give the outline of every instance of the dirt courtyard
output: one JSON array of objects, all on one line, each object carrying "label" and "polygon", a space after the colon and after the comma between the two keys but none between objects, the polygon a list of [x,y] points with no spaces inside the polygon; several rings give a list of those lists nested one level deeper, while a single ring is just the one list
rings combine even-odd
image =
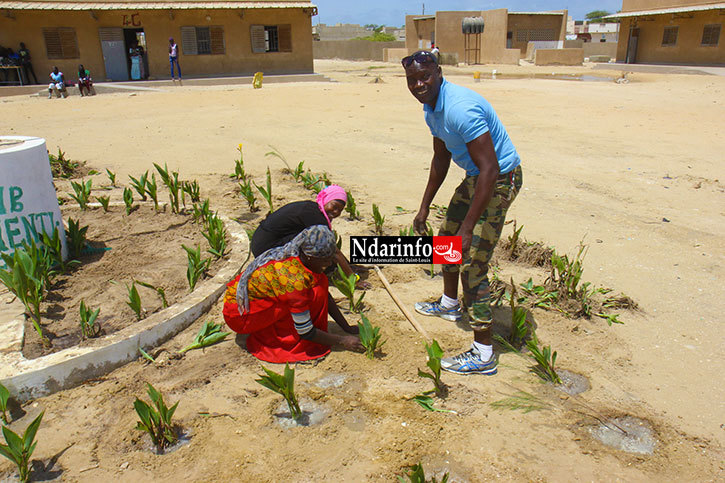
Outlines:
[{"label": "dirt courtyard", "polygon": [[[552,481],[716,481],[725,479],[725,355],[723,282],[725,254],[725,76],[630,74],[624,85],[613,81],[620,73],[578,68],[480,66],[476,69],[443,67],[445,78],[478,91],[495,107],[522,159],[524,186],[508,215],[523,227],[522,236],[572,255],[581,240],[589,246],[582,279],[626,294],[639,303],[642,312],[621,312],[622,325],[608,326],[603,319],[571,320],[550,312],[535,311],[539,337],[559,352],[559,366],[587,376],[592,388],[574,399],[536,382],[521,359],[505,353],[495,377],[444,376],[451,396],[441,405],[459,414],[425,412],[405,399],[429,387],[415,372],[426,365],[422,339],[410,327],[378,282],[366,297],[374,324],[382,326],[387,342],[382,360],[369,361],[360,355],[335,351],[318,365],[297,365],[300,398],[325,406],[329,413],[321,425],[283,430],[271,419],[281,400],[252,381],[262,371],[258,362],[232,341],[159,364],[131,363],[100,380],[29,403],[16,429],[25,427],[40,410],[46,410],[34,459],[42,460],[48,475],[67,481],[179,481],[393,481],[405,466],[421,461],[430,473],[450,471],[454,481],[517,480]],[[433,144],[420,105],[407,90],[402,70],[395,64],[325,60],[315,62],[315,69],[335,82],[270,84],[256,91],[249,86],[162,87],[158,90],[50,100],[23,96],[0,98],[0,134],[43,136],[51,153],[58,148],[102,173],[107,168],[117,173],[120,184],[164,162],[185,179],[197,179],[212,208],[233,218],[249,211],[227,176],[233,172],[238,143],[243,143],[245,167],[261,185],[268,165],[273,173],[278,203],[312,196],[281,174],[282,162],[265,154],[275,148],[295,166],[299,161],[353,192],[365,222],[370,222],[373,202],[380,206],[390,236],[413,221],[427,179]],[[190,444],[162,457],[149,453],[135,428],[134,397],[145,395],[146,380],[161,390],[169,403],[181,401],[176,417],[191,435]],[[658,441],[653,455],[634,455],[608,448],[590,437],[596,417],[635,416],[650,421]],[[385,267],[406,305],[440,295],[441,277],[430,280],[420,267]],[[471,333],[444,321],[418,317],[449,354],[469,345]],[[535,394],[550,405],[546,411],[495,411],[489,404],[521,389]],[[188,344],[204,320],[222,321],[220,303],[210,313],[163,346],[175,350]],[[545,273],[512,264],[501,264],[501,279],[544,281]],[[463,172],[453,165],[434,203],[446,205]],[[554,73],[612,77],[609,82],[541,79],[518,76]],[[370,226],[341,217],[334,225],[342,235],[370,234]],[[12,469],[5,459],[0,462],[0,479]],[[345,380],[340,387],[323,383],[340,375]],[[481,83],[474,83],[472,70],[482,71]],[[503,75],[491,80],[493,68]]]}]

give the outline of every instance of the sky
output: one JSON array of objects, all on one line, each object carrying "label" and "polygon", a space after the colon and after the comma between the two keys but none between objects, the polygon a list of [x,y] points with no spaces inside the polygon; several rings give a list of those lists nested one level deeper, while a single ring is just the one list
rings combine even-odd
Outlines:
[{"label": "sky", "polygon": [[490,9],[505,8],[512,12],[559,10],[567,9],[574,20],[583,20],[588,12],[595,10],[604,10],[614,13],[622,8],[622,0],[509,0],[505,1],[439,0],[312,0],[313,4],[317,5],[319,14],[311,19],[314,24],[323,23],[329,25],[338,23],[369,24],[392,26],[404,26],[406,14],[421,15],[425,3],[425,14],[434,14],[436,10],[449,11],[490,10]]}]

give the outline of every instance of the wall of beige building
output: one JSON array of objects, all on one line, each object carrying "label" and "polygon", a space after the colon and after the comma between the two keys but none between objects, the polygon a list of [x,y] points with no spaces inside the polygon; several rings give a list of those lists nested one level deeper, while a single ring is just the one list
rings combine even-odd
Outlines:
[{"label": "wall of beige building", "polygon": [[313,55],[315,59],[331,59],[362,60],[385,61],[384,51],[387,49],[396,49],[406,46],[404,41],[378,42],[352,39],[350,40],[341,40],[315,41],[313,44]]},{"label": "wall of beige building", "polygon": [[[479,48],[478,63],[487,63],[515,64],[526,55],[527,41],[517,41],[516,31],[521,30],[552,30],[553,40],[564,40],[566,35],[566,24],[567,12],[562,10],[562,14],[542,15],[510,14],[506,8],[483,11],[437,11],[435,18],[415,20],[416,16],[406,16],[406,46],[410,52],[423,48],[428,48],[434,31],[435,45],[443,52],[457,55],[460,62],[466,61],[466,39],[461,28],[462,21],[465,17],[478,16],[483,18],[485,27],[483,33],[469,36],[469,48]],[[507,33],[512,32],[512,47],[507,48]],[[469,51],[468,60],[475,59],[475,53]]]},{"label": "wall of beige building", "polygon": [[[617,62],[625,62],[629,40],[630,27],[634,24],[639,28],[639,35],[636,58],[636,63],[688,64],[707,65],[713,64],[720,65],[725,64],[725,44],[722,29],[718,45],[712,46],[701,46],[704,25],[722,24],[724,17],[716,10],[701,12],[692,12],[692,18],[674,18],[670,15],[664,15],[650,16],[648,21],[640,21],[630,18],[623,18],[621,24],[620,39],[617,45]],[[662,46],[663,36],[665,27],[678,26],[676,46]]]},{"label": "wall of beige building", "polygon": [[[260,71],[271,74],[313,72],[312,42],[310,17],[300,9],[272,9],[246,10],[242,18],[232,10],[200,10],[174,10],[172,15],[167,11],[144,10],[140,11],[94,11],[95,19],[86,11],[46,11],[14,10],[12,18],[0,17],[0,44],[17,49],[19,42],[24,42],[31,53],[34,70],[42,84],[54,66],[58,66],[68,79],[75,79],[78,64],[84,64],[96,81],[105,80],[105,69],[98,29],[104,27],[124,27],[124,20],[135,14],[136,28],[143,28],[146,38],[150,78],[170,78],[168,54],[169,37],[173,37],[179,46],[179,61],[184,77],[200,75],[245,75]],[[222,26],[224,31],[225,54],[186,55],[182,50],[181,26]],[[250,26],[291,24],[292,52],[252,53]],[[48,59],[42,31],[44,27],[71,27],[75,29],[80,58],[68,59]]]},{"label": "wall of beige building", "polygon": [[554,14],[550,15],[540,14],[509,14],[508,19],[508,32],[512,32],[512,39],[511,48],[519,49],[522,53],[522,58],[524,57],[529,39],[523,40],[519,40],[517,33],[520,30],[535,31],[533,30],[552,31],[554,38],[537,40],[550,40],[563,41],[566,37],[566,27],[567,11],[562,11],[562,14]]}]

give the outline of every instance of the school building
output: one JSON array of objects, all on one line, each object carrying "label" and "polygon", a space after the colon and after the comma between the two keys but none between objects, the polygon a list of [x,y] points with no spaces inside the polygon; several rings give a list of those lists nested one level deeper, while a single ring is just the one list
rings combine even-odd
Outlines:
[{"label": "school building", "polygon": [[178,59],[184,77],[247,75],[260,71],[266,74],[313,73],[311,17],[317,14],[317,7],[308,1],[290,0],[262,1],[181,1],[169,2],[147,1],[0,1],[0,45],[18,50],[20,41],[30,50],[34,71],[42,83],[55,65],[70,79],[75,79],[78,65],[83,64],[95,80],[118,81],[130,80],[131,58],[135,46],[141,47],[146,74],[149,79],[170,79],[169,52],[169,38],[173,36],[178,46]]},{"label": "school building", "polygon": [[623,0],[622,11],[608,18],[620,18],[621,25],[616,57],[618,62],[635,63],[698,65],[725,65],[725,46],[722,40],[722,31],[725,20],[725,2],[712,2],[677,0]]},{"label": "school building", "polygon": [[422,16],[410,15],[406,16],[406,49],[411,52],[421,49],[430,49],[433,43],[443,53],[457,55],[458,61],[473,64],[495,63],[518,64],[519,60],[525,57],[529,42],[552,42],[555,48],[562,48],[566,35],[568,10],[541,12],[509,12],[507,8],[483,11],[439,11],[432,15]]}]

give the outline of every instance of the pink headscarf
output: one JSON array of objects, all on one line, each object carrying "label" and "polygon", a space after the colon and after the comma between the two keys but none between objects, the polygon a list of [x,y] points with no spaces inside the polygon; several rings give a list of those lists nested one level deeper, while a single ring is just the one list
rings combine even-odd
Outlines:
[{"label": "pink headscarf", "polygon": [[323,206],[329,202],[335,200],[340,200],[347,204],[347,195],[345,190],[341,187],[337,185],[331,185],[320,191],[316,200],[319,207],[328,222],[328,226],[331,226],[331,221]]}]

